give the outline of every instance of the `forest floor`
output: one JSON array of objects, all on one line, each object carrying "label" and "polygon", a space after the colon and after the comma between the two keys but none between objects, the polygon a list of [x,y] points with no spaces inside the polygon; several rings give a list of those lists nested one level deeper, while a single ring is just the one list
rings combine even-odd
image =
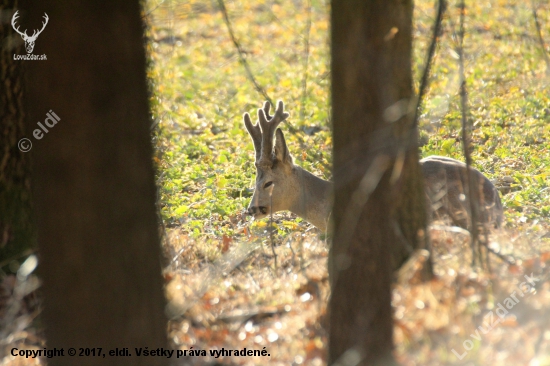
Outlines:
[{"label": "forest floor", "polygon": [[[174,364],[277,365],[326,365],[326,306],[329,296],[326,240],[317,229],[288,213],[274,215],[274,236],[269,235],[270,220],[253,221],[241,214],[252,196],[255,172],[253,145],[241,121],[244,111],[253,115],[266,99],[254,88],[240,61],[216,2],[184,0],[168,2],[147,1],[148,43],[156,156],[159,212],[161,216],[169,322],[168,333],[172,347],[189,353],[204,350],[208,356],[191,356]],[[404,365],[550,365],[550,282],[550,189],[550,79],[541,48],[529,2],[487,1],[467,2],[465,47],[469,118],[473,126],[471,151],[476,167],[499,186],[505,210],[505,228],[491,233],[489,247],[508,258],[515,258],[514,265],[490,253],[489,264],[481,268],[472,265],[469,237],[464,231],[432,226],[430,230],[436,278],[427,284],[418,282],[414,265],[398,274],[392,301],[395,314],[395,357]],[[236,0],[225,3],[235,36],[257,82],[272,100],[283,100],[292,117],[282,127],[295,163],[326,179],[331,179],[329,8],[327,1],[309,1]],[[444,20],[420,124],[422,157],[437,154],[462,160],[457,40],[459,12],[456,2],[451,2]],[[435,17],[434,2],[415,1],[413,70],[416,89],[421,75]],[[550,4],[535,2],[544,40],[550,43]],[[269,356],[210,356],[210,351],[229,350],[265,350]],[[0,287],[0,304],[12,294],[15,283],[5,280]],[[11,334],[11,341],[26,338],[34,345],[32,329]],[[25,364],[6,357],[0,365]]]},{"label": "forest floor", "polygon": [[[326,265],[329,247],[315,228],[287,213],[274,216],[274,238],[269,236],[269,220],[252,221],[241,214],[251,198],[255,174],[253,145],[241,121],[244,111],[253,115],[266,99],[254,87],[241,63],[220,11],[214,5],[193,1],[155,8],[150,15],[150,26],[154,114],[158,123],[156,136],[160,211],[165,227],[167,293],[173,318],[168,335],[174,346],[182,350],[213,350],[267,349],[270,357],[197,357],[196,364],[210,363],[254,365],[321,365],[326,363],[327,336],[325,319],[329,289]],[[437,278],[427,284],[418,283],[414,274],[400,274],[394,292],[396,358],[406,365],[476,364],[511,365],[550,365],[550,319],[544,310],[550,304],[548,237],[550,209],[549,173],[550,161],[550,105],[549,80],[530,6],[494,0],[467,4],[465,47],[469,111],[469,120],[473,125],[471,152],[476,166],[501,189],[506,221],[503,229],[491,234],[490,247],[518,260],[513,266],[490,254],[490,269],[472,268],[468,234],[434,227],[430,230]],[[242,1],[226,2],[231,25],[253,75],[271,100],[283,100],[292,117],[282,128],[296,163],[324,178],[331,179],[331,144],[329,102],[329,6],[323,1],[306,2]],[[434,62],[421,123],[421,156],[442,155],[462,160],[457,38],[459,13],[456,3],[449,4]],[[435,17],[434,2],[420,1],[415,2],[414,79],[418,88]],[[550,6],[541,2],[536,9],[545,39],[550,43]],[[539,280],[532,289],[517,287],[531,274]],[[502,320],[496,312],[500,305],[513,307]],[[512,293],[519,301],[509,302]]]}]

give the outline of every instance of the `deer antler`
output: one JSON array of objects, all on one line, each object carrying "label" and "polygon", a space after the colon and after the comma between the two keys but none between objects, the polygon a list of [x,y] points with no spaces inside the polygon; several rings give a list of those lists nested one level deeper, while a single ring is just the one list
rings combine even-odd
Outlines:
[{"label": "deer antler", "polygon": [[259,124],[252,124],[250,117],[247,111],[243,116],[245,126],[251,137],[253,141],[254,146],[256,155],[256,161],[259,161],[261,156],[261,140],[262,136],[261,131]]},{"label": "deer antler", "polygon": [[[271,120],[273,117],[274,116],[270,115],[270,108],[271,106],[269,102],[267,100],[265,103],[264,101],[264,105],[263,109],[265,114],[267,118],[267,119]],[[280,103],[282,103],[281,101]]]},{"label": "deer antler", "polygon": [[262,130],[262,151],[259,163],[257,164],[261,165],[272,166],[273,162],[271,157],[273,149],[273,140],[276,128],[284,120],[289,117],[289,113],[284,112],[284,103],[279,100],[275,114],[268,121],[266,118],[266,113],[269,117],[269,104],[267,101],[264,105],[264,109],[259,109],[258,112],[259,123]]},{"label": "deer antler", "polygon": [[33,31],[33,35],[30,37],[28,38],[35,40],[38,36],[45,28],[48,23],[49,19],[49,18],[45,12],[44,19],[45,17],[45,22],[41,23],[43,24],[42,29],[38,31],[36,30]]},{"label": "deer antler", "polygon": [[45,28],[48,23],[49,19],[48,15],[45,13],[44,17],[46,21],[42,23],[42,29],[38,30],[34,30],[32,36],[29,37],[26,32],[22,32],[19,30],[19,26],[16,26],[16,20],[19,16],[17,10],[13,15],[11,24],[15,31],[22,36],[25,41],[35,41],[38,36]]},{"label": "deer antler", "polygon": [[263,109],[258,109],[258,115],[259,123],[252,125],[249,114],[245,112],[244,117],[245,125],[253,141],[256,154],[256,164],[262,166],[267,166],[271,167],[273,163],[272,157],[273,147],[273,140],[275,131],[278,125],[289,117],[289,113],[284,112],[284,103],[281,101],[278,102],[275,115],[271,116],[269,113],[270,109],[270,104],[266,100]]},{"label": "deer antler", "polygon": [[26,33],[26,29],[25,31],[23,34],[20,30],[19,32],[19,26],[16,27],[16,22],[15,22],[18,17],[19,17],[18,12],[17,10],[12,17],[12,22],[11,22],[13,29],[25,39],[29,37],[28,36]]}]

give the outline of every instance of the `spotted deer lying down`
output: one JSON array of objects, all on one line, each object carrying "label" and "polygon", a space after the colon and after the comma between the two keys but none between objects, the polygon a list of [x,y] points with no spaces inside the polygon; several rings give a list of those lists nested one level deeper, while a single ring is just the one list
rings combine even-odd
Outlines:
[{"label": "spotted deer lying down", "polygon": [[[322,179],[294,164],[281,129],[276,127],[290,115],[285,111],[283,102],[279,101],[274,115],[270,115],[270,104],[266,101],[263,108],[258,110],[259,123],[253,124],[248,113],[243,116],[245,126],[253,141],[255,150],[256,182],[255,190],[247,212],[257,220],[272,213],[285,210],[291,211],[323,231],[326,231],[332,204],[331,200],[333,183]],[[465,194],[468,180],[466,165],[454,159],[438,156],[430,156],[420,161],[425,180],[428,202],[431,206],[432,219],[448,216],[453,224],[466,228],[470,227],[469,200]],[[503,209],[497,189],[481,172],[472,168],[472,173],[476,182],[475,186],[479,193],[479,223],[497,227],[502,223]]]}]

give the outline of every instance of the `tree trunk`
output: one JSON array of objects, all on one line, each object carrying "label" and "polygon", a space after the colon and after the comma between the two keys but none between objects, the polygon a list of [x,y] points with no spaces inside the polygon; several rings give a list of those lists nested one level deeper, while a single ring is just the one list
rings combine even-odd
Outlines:
[{"label": "tree trunk", "polygon": [[[50,21],[37,39],[34,54],[47,56],[47,61],[27,61],[29,68],[27,88],[34,157],[34,191],[40,261],[39,269],[43,278],[44,318],[48,348],[64,348],[66,356],[48,359],[50,365],[155,365],[168,364],[165,357],[137,357],[134,349],[147,347],[151,350],[166,346],[166,326],[160,262],[160,249],[155,208],[155,192],[151,146],[143,30],[139,1],[111,1],[81,0],[73,2],[42,0],[27,3],[20,9],[22,28],[40,28],[45,11]],[[79,348],[101,347],[104,357],[67,357],[68,347]],[[111,357],[108,351],[127,347],[132,357]],[[49,119],[52,115],[60,119],[55,123]],[[42,131],[37,122],[45,126],[48,132]]]},{"label": "tree trunk", "polygon": [[[0,26],[0,38],[2,45],[0,52],[0,78],[2,85],[0,89],[0,270],[16,270],[16,267],[8,266],[13,261],[18,261],[35,246],[34,233],[31,222],[30,155],[18,148],[19,141],[25,137],[23,98],[23,63],[13,59],[13,54],[24,52],[22,39],[14,30],[9,21],[1,21]],[[1,0],[0,5],[0,11],[6,19],[10,20],[17,5],[17,1]]]},{"label": "tree trunk", "polygon": [[412,27],[412,1],[382,0],[332,0],[332,102],[333,108],[335,201],[333,211],[335,233],[330,255],[329,268],[331,279],[329,364],[341,360],[354,360],[353,364],[368,365],[393,364],[391,289],[393,271],[407,259],[414,249],[425,247],[426,213],[424,203],[425,198],[416,140],[416,132],[412,127],[412,114],[413,97],[411,67]]}]

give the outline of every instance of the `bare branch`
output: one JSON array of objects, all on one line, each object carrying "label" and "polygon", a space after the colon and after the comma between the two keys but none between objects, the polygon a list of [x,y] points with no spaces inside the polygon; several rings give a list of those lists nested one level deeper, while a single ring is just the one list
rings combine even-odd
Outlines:
[{"label": "bare branch", "polygon": [[309,39],[312,20],[311,19],[311,0],[307,0],[306,11],[307,15],[307,19],[306,24],[304,31],[304,62],[303,66],[302,87],[302,91],[300,111],[300,117],[303,121],[305,114],[305,103],[307,95],[307,78],[308,74],[309,52]]},{"label": "bare branch", "polygon": [[539,20],[538,19],[536,6],[534,0],[531,0],[531,2],[532,12],[537,32],[537,36],[546,65],[546,74],[550,76],[550,58],[547,53],[546,49],[547,49],[544,39],[542,35],[542,32]]},{"label": "bare branch", "polygon": [[466,83],[464,63],[464,45],[463,45],[465,30],[464,26],[465,10],[465,0],[461,0],[459,4],[460,14],[459,37],[459,43],[457,51],[459,58],[460,92],[461,108],[462,139],[463,149],[465,159],[467,176],[466,195],[468,198],[470,208],[471,230],[472,265],[476,262],[476,257],[479,263],[482,259],[481,248],[479,244],[479,233],[478,231],[479,213],[478,209],[479,195],[477,180],[472,171],[472,160],[469,149],[470,143],[470,139],[469,134],[470,126],[468,122],[468,104]]},{"label": "bare branch", "polygon": [[413,121],[413,129],[418,126],[418,122],[421,112],[422,104],[425,92],[428,86],[431,66],[437,43],[437,40],[440,35],[441,31],[441,26],[443,15],[446,9],[446,0],[438,0],[438,7],[437,14],[433,30],[432,39],[428,51],[426,62],[421,80],[415,113]]},{"label": "bare branch", "polygon": [[223,16],[226,25],[231,38],[237,50],[239,57],[240,62],[244,67],[249,80],[252,82],[256,90],[271,104],[273,104],[272,100],[265,91],[259,84],[252,73],[248,64],[245,57],[241,47],[234,34],[231,23],[228,16],[227,10],[225,6],[224,0],[218,0],[219,6]]}]

